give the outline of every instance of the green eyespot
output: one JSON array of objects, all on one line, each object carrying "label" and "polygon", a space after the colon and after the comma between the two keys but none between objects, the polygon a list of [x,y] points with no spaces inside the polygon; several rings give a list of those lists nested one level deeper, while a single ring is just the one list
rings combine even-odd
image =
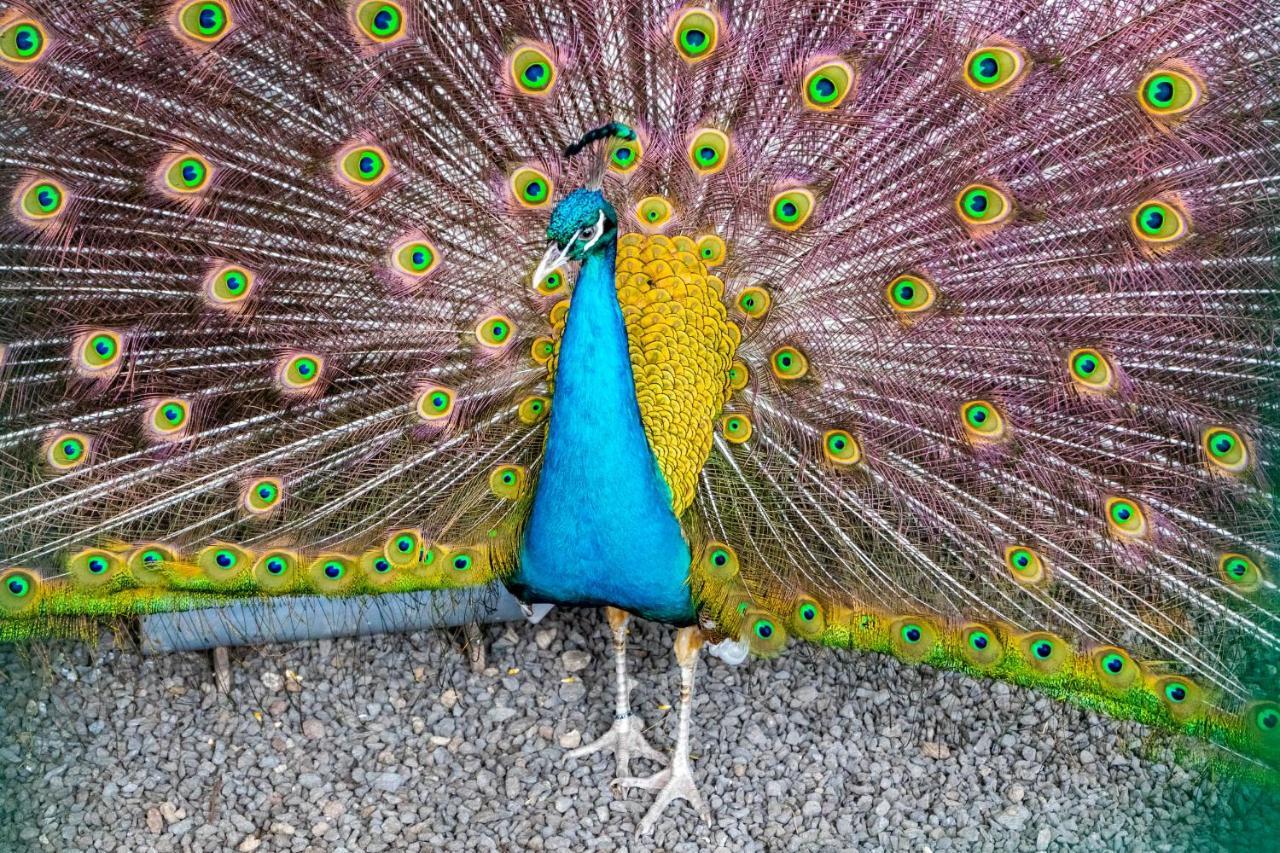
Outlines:
[{"label": "green eyespot", "polygon": [[541,365],[547,364],[555,352],[555,342],[552,338],[545,336],[537,336],[532,343],[530,353],[534,362]]},{"label": "green eyespot", "polygon": [[403,276],[412,281],[424,279],[436,269],[439,263],[439,255],[430,243],[421,239],[411,238],[400,242],[393,247],[391,255],[393,268]]},{"label": "green eyespot", "polygon": [[252,291],[255,283],[255,275],[243,267],[231,265],[216,269],[208,279],[205,290],[210,302],[217,307],[231,307],[243,302]]},{"label": "green eyespot", "polygon": [[67,198],[66,190],[59,182],[45,178],[34,178],[20,185],[16,193],[15,200],[16,213],[33,225],[39,225],[55,218],[65,210]]},{"label": "green eyespot", "polygon": [[229,7],[225,2],[202,2],[199,0],[180,6],[177,16],[177,25],[181,34],[200,43],[209,44],[217,41],[227,34],[233,25],[233,21]]},{"label": "green eyespot", "polygon": [[421,560],[425,550],[425,543],[419,530],[409,528],[395,531],[389,536],[381,552],[390,565],[403,568],[415,565]]},{"label": "green eyespot", "polygon": [[803,81],[802,90],[804,103],[807,108],[820,111],[830,111],[836,109],[847,97],[853,88],[855,78],[853,66],[843,60],[833,59],[819,64],[807,73]]},{"label": "green eyespot", "polygon": [[762,319],[767,313],[771,304],[771,299],[768,292],[764,288],[757,286],[745,288],[739,295],[736,304],[740,311],[750,319]]},{"label": "green eyespot", "polygon": [[699,259],[709,268],[720,266],[724,261],[727,254],[727,247],[725,241],[717,235],[707,234],[699,237],[696,243]]},{"label": "green eyespot", "polygon": [[721,433],[727,441],[736,444],[744,443],[751,437],[753,429],[751,421],[747,416],[740,414],[729,414],[721,418],[720,425]]},{"label": "green eyespot", "polygon": [[556,82],[556,71],[555,66],[548,54],[542,49],[532,46],[524,46],[513,52],[509,61],[509,71],[516,90],[524,94],[541,96],[548,94]]},{"label": "green eyespot", "polygon": [[1248,448],[1240,433],[1226,426],[1213,426],[1202,431],[1201,444],[1206,462],[1211,468],[1234,474],[1243,473],[1250,465],[1251,461]]},{"label": "green eyespot", "polygon": [[1246,555],[1238,553],[1226,553],[1219,556],[1218,565],[1220,573],[1229,586],[1247,594],[1255,592],[1262,586],[1262,572],[1258,563]]},{"label": "green eyespot", "polygon": [[736,360],[731,364],[728,374],[728,378],[730,389],[734,392],[739,391],[746,387],[749,382],[750,376],[749,368],[744,361]]},{"label": "green eyespot", "polygon": [[242,497],[242,504],[246,510],[255,515],[262,515],[270,512],[279,505],[283,497],[283,489],[281,481],[276,478],[263,478],[248,483]]},{"label": "green eyespot", "polygon": [[32,18],[20,16],[9,21],[0,28],[0,59],[12,64],[23,65],[34,62],[41,57],[47,46],[47,37],[41,24]]},{"label": "green eyespot", "polygon": [[991,402],[984,400],[973,400],[963,404],[960,409],[963,428],[968,438],[972,441],[990,442],[1000,440],[1006,436],[1006,426],[1004,418],[997,408]]},{"label": "green eyespot", "polygon": [[984,625],[972,624],[965,627],[962,633],[963,644],[960,650],[962,657],[970,664],[980,669],[987,668],[999,662],[1003,656],[1003,647],[994,630]]},{"label": "green eyespot", "polygon": [[554,185],[547,175],[536,169],[527,166],[518,168],[512,175],[510,179],[510,189],[517,203],[526,208],[535,209],[545,207],[550,203],[554,189]]},{"label": "green eyespot", "polygon": [[975,183],[965,187],[956,197],[955,208],[962,222],[972,229],[976,228],[985,230],[1000,225],[1006,221],[1012,212],[1012,206],[1007,195],[1002,191],[991,184]]},{"label": "green eyespot", "polygon": [[1105,502],[1105,511],[1108,524],[1113,533],[1123,538],[1133,539],[1144,538],[1148,533],[1148,523],[1144,512],[1137,502],[1125,497],[1108,497]]},{"label": "green eyespot", "polygon": [[71,432],[61,432],[52,436],[46,445],[44,457],[51,467],[59,471],[65,471],[78,467],[88,460],[90,443],[89,438],[83,434]]},{"label": "green eyespot", "polygon": [[1020,644],[1024,658],[1032,668],[1045,675],[1060,673],[1072,659],[1072,650],[1065,640],[1046,632],[1034,632],[1023,637]]},{"label": "green eyespot", "polygon": [[41,583],[39,576],[33,572],[22,568],[13,568],[0,573],[0,615],[14,617],[34,610],[40,597]]},{"label": "green eyespot", "polygon": [[515,500],[520,496],[525,480],[525,469],[518,465],[509,464],[496,467],[491,473],[489,479],[489,487],[491,492],[501,500]]},{"label": "green eyespot", "polygon": [[719,24],[715,14],[705,9],[692,8],[684,11],[678,16],[673,32],[673,41],[679,54],[686,62],[696,63],[706,59],[713,53],[717,45]]},{"label": "green eyespot", "polygon": [[622,140],[615,137],[609,144],[609,153],[608,168],[612,171],[619,174],[630,174],[639,164],[643,155],[643,146],[639,139]]},{"label": "green eyespot", "polygon": [[284,391],[291,392],[305,392],[317,388],[324,368],[324,361],[320,356],[309,353],[297,353],[283,356],[278,363],[277,372],[277,379]]},{"label": "green eyespot", "polygon": [[1280,754],[1280,705],[1273,701],[1257,701],[1249,703],[1241,713],[1248,725],[1248,730],[1254,741],[1261,746],[1265,754],[1272,756]]},{"label": "green eyespot", "polygon": [[885,292],[888,303],[892,309],[903,314],[914,314],[925,311],[933,305],[936,295],[933,286],[919,275],[901,275],[893,280],[886,288]]},{"label": "green eyespot", "polygon": [[559,296],[565,292],[567,283],[566,274],[563,269],[556,269],[549,273],[540,281],[535,283],[534,288],[537,293],[543,296]]},{"label": "green eyespot", "polygon": [[74,583],[79,587],[90,589],[98,589],[110,583],[123,567],[123,561],[119,555],[103,549],[91,548],[72,555],[68,561],[68,571]]},{"label": "green eyespot", "polygon": [[418,394],[416,404],[416,410],[419,417],[425,421],[438,421],[449,417],[453,409],[455,393],[453,389],[437,385],[427,387]]},{"label": "green eyespot", "polygon": [[212,170],[207,160],[198,155],[189,153],[175,156],[166,161],[161,170],[165,188],[172,193],[180,195],[189,195],[198,193],[205,189],[209,183],[212,174]]},{"label": "green eyespot", "polygon": [[670,203],[660,196],[647,196],[639,201],[635,209],[637,218],[643,226],[650,228],[660,228],[669,220],[672,214],[672,209]]},{"label": "green eyespot", "polygon": [[112,330],[99,329],[83,332],[77,339],[77,368],[80,373],[95,378],[108,378],[116,373],[120,365],[122,345],[120,335]]},{"label": "green eyespot", "polygon": [[517,415],[521,422],[529,426],[536,425],[544,420],[549,410],[551,400],[545,396],[535,395],[524,398],[519,405]]},{"label": "green eyespot", "polygon": [[148,432],[157,437],[171,440],[185,436],[190,416],[190,403],[179,398],[165,398],[153,402],[146,413],[146,423]]},{"label": "green eyespot", "polygon": [[856,439],[847,431],[842,429],[833,429],[826,432],[823,437],[823,450],[825,459],[835,465],[845,467],[854,465],[861,461],[862,456],[860,446]]},{"label": "green eyespot", "polygon": [[1189,232],[1189,224],[1185,214],[1174,202],[1167,200],[1153,199],[1142,203],[1133,209],[1130,215],[1130,226],[1133,233],[1138,240],[1149,248],[1159,250],[1171,248],[1187,236]]},{"label": "green eyespot", "polygon": [[781,346],[772,353],[770,360],[772,371],[778,379],[786,381],[800,379],[808,373],[808,362],[806,356],[799,350],[792,346]]},{"label": "green eyespot", "polygon": [[804,597],[798,599],[793,609],[793,617],[790,621],[792,630],[798,635],[806,639],[814,640],[822,636],[825,630],[825,615],[821,606],[818,602],[810,598]]},{"label": "green eyespot", "polygon": [[1015,581],[1023,585],[1039,585],[1048,579],[1048,573],[1046,565],[1040,555],[1032,549],[1024,546],[1015,545],[1006,547],[1004,557],[1005,563]]},{"label": "green eyespot", "polygon": [[895,621],[889,628],[889,640],[893,653],[904,661],[917,662],[925,659],[932,653],[938,642],[938,630],[930,621],[915,617],[904,617]]},{"label": "green eyespot", "polygon": [[718,581],[727,581],[737,576],[739,569],[739,563],[735,550],[723,543],[713,541],[706,544],[703,553],[703,568],[707,576]]},{"label": "green eyespot", "polygon": [[1127,653],[1117,647],[1107,646],[1094,650],[1091,657],[1093,668],[1102,687],[1110,692],[1122,692],[1128,689],[1137,681],[1140,670]]},{"label": "green eyespot", "polygon": [[355,145],[344,150],[339,156],[339,174],[347,184],[359,188],[366,188],[378,185],[390,176],[391,168],[387,155],[381,148],[371,145]]},{"label": "green eyespot", "polygon": [[1195,76],[1173,67],[1162,67],[1149,72],[1140,82],[1137,92],[1139,103],[1148,114],[1158,119],[1171,119],[1183,116],[1200,104],[1203,93],[1203,86]]},{"label": "green eyespot", "polygon": [[247,572],[251,569],[254,561],[251,553],[237,546],[225,543],[216,543],[202,549],[196,556],[196,564],[201,570],[205,578],[219,585],[234,585],[243,581]]},{"label": "green eyespot", "polygon": [[1115,374],[1108,359],[1095,349],[1089,348],[1075,349],[1069,354],[1067,360],[1072,380],[1083,390],[1091,392],[1104,392],[1114,387]]},{"label": "green eyespot", "polygon": [[477,325],[475,333],[481,344],[491,348],[501,348],[507,346],[515,332],[515,327],[510,319],[501,315],[494,315],[483,320]]},{"label": "green eyespot", "polygon": [[807,221],[814,207],[814,195],[809,189],[798,188],[780,192],[774,195],[770,201],[769,210],[770,223],[775,227],[785,231],[796,231]]},{"label": "green eyespot", "polygon": [[355,562],[344,554],[320,554],[307,568],[307,579],[314,590],[325,594],[340,594],[350,590],[358,578]]},{"label": "green eyespot", "polygon": [[724,132],[714,128],[703,128],[696,130],[690,140],[687,152],[688,163],[698,175],[705,177],[718,173],[725,167],[730,153],[730,140]]},{"label": "green eyespot", "polygon": [[130,576],[136,581],[144,586],[154,587],[167,585],[169,579],[168,574],[178,564],[179,558],[177,553],[167,546],[157,543],[144,543],[131,554],[126,563]]},{"label": "green eyespot", "polygon": [[756,655],[768,657],[778,654],[786,645],[787,635],[785,628],[772,615],[756,609],[748,609],[743,616],[742,628],[747,632],[746,639],[750,645],[751,651]]},{"label": "green eyespot", "polygon": [[267,593],[276,594],[290,590],[297,584],[298,568],[300,562],[297,553],[282,549],[273,549],[265,552],[259,557],[253,568],[252,573],[255,587]]},{"label": "green eyespot", "polygon": [[403,9],[399,4],[382,0],[371,0],[367,2],[361,2],[355,8],[355,22],[360,34],[379,44],[391,43],[400,39],[405,33],[405,18]]},{"label": "green eyespot", "polygon": [[1017,49],[1007,45],[985,45],[971,52],[966,59],[964,74],[965,83],[979,92],[988,93],[999,91],[1007,88],[1020,79],[1025,72],[1027,65],[1026,57]]},{"label": "green eyespot", "polygon": [[1152,686],[1153,691],[1174,720],[1180,723],[1185,722],[1196,716],[1202,708],[1203,696],[1201,689],[1191,680],[1183,676],[1166,676],[1156,680]]}]

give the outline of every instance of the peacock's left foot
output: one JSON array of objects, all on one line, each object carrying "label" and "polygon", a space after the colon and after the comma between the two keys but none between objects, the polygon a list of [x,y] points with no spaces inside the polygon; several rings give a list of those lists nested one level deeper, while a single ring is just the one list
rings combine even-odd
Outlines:
[{"label": "peacock's left foot", "polygon": [[627,716],[615,720],[613,726],[601,737],[591,743],[573,750],[566,755],[570,759],[577,759],[603,750],[613,750],[616,760],[616,771],[620,776],[629,772],[629,763],[632,758],[641,758],[651,760],[659,764],[667,763],[666,757],[648,743],[642,732],[643,724],[639,717]]},{"label": "peacock's left foot", "polygon": [[649,777],[631,777],[614,779],[612,786],[619,788],[636,787],[659,791],[658,797],[640,822],[639,833],[648,834],[667,806],[679,799],[687,800],[707,824],[711,825],[711,815],[695,783],[687,757],[677,754],[669,767]]}]

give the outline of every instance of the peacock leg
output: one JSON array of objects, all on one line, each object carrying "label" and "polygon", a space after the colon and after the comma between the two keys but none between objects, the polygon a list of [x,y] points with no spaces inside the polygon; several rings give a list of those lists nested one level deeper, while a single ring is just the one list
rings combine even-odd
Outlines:
[{"label": "peacock leg", "polygon": [[618,778],[613,785],[620,787],[639,787],[659,790],[658,797],[640,823],[639,832],[647,834],[668,805],[680,798],[688,800],[706,822],[711,823],[710,811],[705,804],[694,781],[688,758],[693,686],[698,653],[703,641],[700,628],[687,626],[676,633],[675,652],[681,668],[682,681],[680,699],[679,735],[669,766],[655,775],[645,778]]},{"label": "peacock leg", "polygon": [[643,720],[631,713],[626,668],[626,636],[629,613],[607,606],[606,613],[612,634],[617,676],[617,696],[614,723],[607,733],[595,741],[569,752],[568,757],[574,759],[607,749],[612,749],[616,757],[617,774],[623,775],[628,772],[630,759],[634,757],[646,758],[662,764],[667,759],[649,744],[643,734]]}]

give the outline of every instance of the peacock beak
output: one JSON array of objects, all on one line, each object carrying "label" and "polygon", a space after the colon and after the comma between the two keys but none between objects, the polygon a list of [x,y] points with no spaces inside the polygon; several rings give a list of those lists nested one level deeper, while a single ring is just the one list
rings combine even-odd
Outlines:
[{"label": "peacock beak", "polygon": [[567,245],[562,247],[553,242],[548,247],[533,276],[533,283],[542,282],[550,273],[563,266],[569,259],[573,240]]}]

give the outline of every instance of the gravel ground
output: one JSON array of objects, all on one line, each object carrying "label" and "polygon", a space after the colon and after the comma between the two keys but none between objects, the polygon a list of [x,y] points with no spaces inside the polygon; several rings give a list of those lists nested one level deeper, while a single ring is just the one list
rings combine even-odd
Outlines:
[{"label": "gravel ground", "polygon": [[[598,613],[556,611],[539,625],[487,626],[488,670],[472,674],[456,637],[444,632],[232,650],[233,688],[227,696],[215,691],[208,654],[142,658],[132,652],[63,642],[0,652],[0,851],[352,851],[617,849],[728,850],[1194,850],[1245,849],[1244,838],[1275,818],[1278,800],[1213,776],[1178,740],[1153,737],[1137,724],[1111,722],[1020,689],[864,656],[793,647],[784,657],[734,668],[703,656],[695,703],[694,770],[714,815],[709,829],[684,802],[668,811],[650,838],[637,838],[635,827],[653,795],[637,790],[622,800],[611,794],[612,756],[567,763],[565,751],[604,732],[612,719],[612,667],[604,620]],[[679,681],[667,628],[641,623],[632,633],[633,700],[656,747],[667,749],[674,735]]]}]

